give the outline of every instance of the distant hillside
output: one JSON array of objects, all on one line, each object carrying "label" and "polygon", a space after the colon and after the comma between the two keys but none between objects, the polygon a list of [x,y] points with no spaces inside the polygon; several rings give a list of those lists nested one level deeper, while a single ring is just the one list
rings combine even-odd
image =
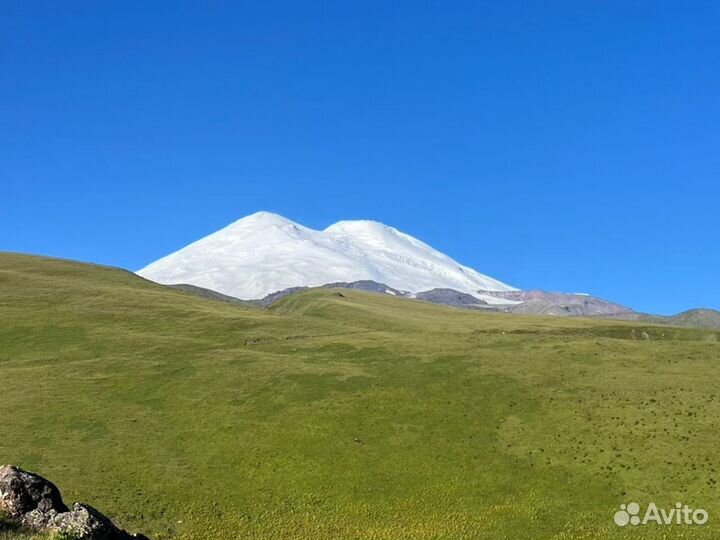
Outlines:
[{"label": "distant hillside", "polygon": [[[384,284],[369,280],[329,283],[315,288],[345,288],[392,295],[393,296],[420,300],[431,303],[481,311],[519,314],[561,316],[593,316],[600,315],[608,317],[618,315],[622,316],[635,313],[629,308],[588,295],[556,293],[535,290],[502,292],[492,291],[483,291],[483,300],[477,296],[446,288],[437,288],[416,293],[395,289]],[[293,287],[268,295],[259,302],[267,306],[286,296],[310,289],[309,287]]]},{"label": "distant hillside", "polygon": [[720,311],[709,309],[691,309],[672,316],[665,316],[637,313],[623,314],[614,318],[624,319],[623,320],[644,322],[656,324],[664,324],[696,328],[713,329],[720,329]]},{"label": "distant hillside", "polygon": [[671,324],[701,328],[705,328],[720,329],[720,311],[709,309],[691,309],[668,318]]},{"label": "distant hillside", "polygon": [[[633,321],[664,325],[673,325],[693,328],[720,329],[720,312],[709,309],[698,309],[690,310],[674,316],[662,316],[638,313],[620,305],[587,295],[556,293],[541,291],[516,291],[508,293],[487,292],[487,294],[499,295],[519,300],[517,304],[506,306],[490,305],[474,296],[451,289],[435,289],[414,294],[390,288],[386,285],[370,281],[359,281],[350,283],[335,283],[324,285],[318,288],[345,288],[390,295],[400,298],[411,298],[431,303],[481,311],[513,314],[570,317],[586,317]],[[309,287],[295,287],[269,295],[257,303],[261,305],[268,306],[287,296],[309,290]],[[213,297],[209,293],[202,296]]]}]

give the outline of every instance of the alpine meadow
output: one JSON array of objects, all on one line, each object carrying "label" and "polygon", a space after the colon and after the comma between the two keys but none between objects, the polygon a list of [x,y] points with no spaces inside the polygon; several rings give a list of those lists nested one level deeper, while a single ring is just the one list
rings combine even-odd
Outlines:
[{"label": "alpine meadow", "polygon": [[[714,375],[720,358],[720,331],[584,318],[561,318],[485,313],[432,305],[421,301],[345,289],[314,289],[287,296],[267,308],[213,300],[150,282],[124,270],[40,257],[0,253],[0,456],[6,461],[53,479],[68,500],[83,500],[109,514],[121,527],[158,539],[413,540],[525,538],[586,539],[625,538],[717,538],[720,396]],[[705,526],[654,525],[620,528],[612,520],[620,502],[651,501],[671,508],[678,501],[703,507],[711,517]],[[36,538],[0,520],[1,540]]]}]

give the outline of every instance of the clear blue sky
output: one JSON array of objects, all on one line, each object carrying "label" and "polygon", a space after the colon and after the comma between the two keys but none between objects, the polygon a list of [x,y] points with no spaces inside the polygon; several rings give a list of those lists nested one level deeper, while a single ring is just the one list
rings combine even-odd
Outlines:
[{"label": "clear blue sky", "polygon": [[720,4],[714,1],[652,2],[609,1],[465,2],[372,1],[292,2],[18,1],[0,2],[0,249],[60,256],[136,269],[251,212],[268,209],[317,229],[341,219],[373,218],[406,231],[478,270],[519,287],[588,292],[652,312],[669,313],[696,306],[720,307]]}]

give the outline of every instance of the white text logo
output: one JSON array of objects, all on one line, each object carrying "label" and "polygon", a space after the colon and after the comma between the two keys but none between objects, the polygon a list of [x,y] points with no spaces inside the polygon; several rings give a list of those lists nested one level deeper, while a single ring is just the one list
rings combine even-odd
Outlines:
[{"label": "white text logo", "polygon": [[709,517],[707,511],[703,509],[694,509],[679,502],[675,504],[675,507],[669,510],[659,507],[653,502],[649,503],[644,513],[641,518],[641,508],[639,504],[635,502],[620,505],[620,510],[615,513],[614,518],[615,524],[622,527],[629,525],[635,526],[653,523],[660,525],[702,525],[707,523]]}]

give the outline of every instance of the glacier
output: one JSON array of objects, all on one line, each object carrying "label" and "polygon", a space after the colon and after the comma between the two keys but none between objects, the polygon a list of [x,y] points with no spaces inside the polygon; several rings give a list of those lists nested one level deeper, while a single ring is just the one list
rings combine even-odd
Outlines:
[{"label": "glacier", "polygon": [[372,280],[409,293],[416,293],[436,288],[445,288],[467,293],[490,304],[509,304],[517,302],[480,292],[485,291],[509,292],[517,289],[461,264],[417,239],[392,227],[370,220],[340,221],[321,231],[308,228],[279,215],[262,211],[243,218],[226,227],[148,265],[137,272],[141,277],[163,284],[188,284],[209,289],[241,299],[258,299],[275,292],[292,287],[324,285],[328,283]]}]

